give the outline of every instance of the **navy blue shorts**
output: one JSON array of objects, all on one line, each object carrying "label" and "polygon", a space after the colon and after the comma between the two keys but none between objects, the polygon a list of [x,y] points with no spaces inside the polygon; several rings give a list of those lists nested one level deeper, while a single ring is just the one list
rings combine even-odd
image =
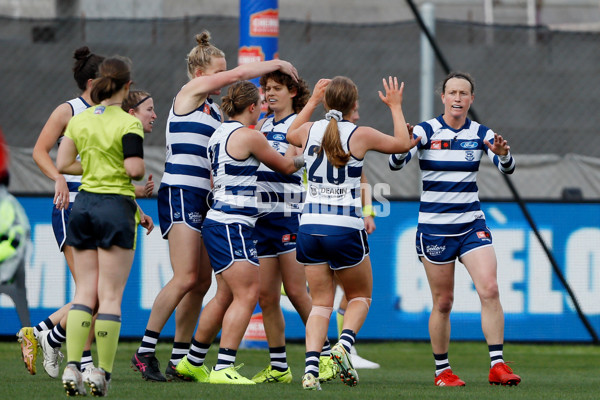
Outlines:
[{"label": "navy blue shorts", "polygon": [[61,210],[57,209],[56,206],[53,206],[52,213],[52,226],[55,237],[60,251],[63,251],[66,239],[67,228],[68,224],[69,216],[71,212],[74,202],[70,202],[68,208]]},{"label": "navy blue shorts", "polygon": [[173,225],[177,223],[184,223],[192,229],[200,232],[205,217],[209,207],[208,206],[206,196],[190,191],[176,187],[167,186],[159,189],[158,194],[158,212],[160,228],[163,238],[167,238],[168,233]]},{"label": "navy blue shorts", "polygon": [[433,264],[444,264],[452,262],[473,250],[479,248],[493,245],[492,235],[485,223],[477,222],[469,232],[459,236],[438,236],[422,233],[417,230],[416,239],[416,249],[418,256],[424,257]]},{"label": "navy blue shorts", "polygon": [[75,201],[69,217],[66,244],[79,249],[87,249],[108,248],[114,245],[127,249],[135,249],[138,219],[137,214],[137,205],[133,198],[117,194],[100,194],[80,191]]},{"label": "navy blue shorts", "polygon": [[258,257],[277,257],[278,255],[290,252],[296,250],[296,239],[299,226],[299,218],[300,214],[287,217],[275,217],[268,215],[258,218],[254,227],[253,237],[256,241],[256,246]]},{"label": "navy blue shorts", "polygon": [[247,261],[258,266],[259,262],[256,249],[255,242],[252,238],[252,228],[248,226],[240,224],[225,224],[207,218],[202,228],[203,232],[203,240],[209,256],[213,270],[217,274],[222,272],[228,268],[236,261]]},{"label": "navy blue shorts", "polygon": [[310,234],[302,231],[302,226],[300,226],[297,239],[296,257],[298,262],[305,265],[310,265],[328,263],[331,269],[335,270],[347,268],[358,265],[369,253],[367,234],[365,230],[354,230],[349,233],[345,233],[338,235],[320,235]]}]

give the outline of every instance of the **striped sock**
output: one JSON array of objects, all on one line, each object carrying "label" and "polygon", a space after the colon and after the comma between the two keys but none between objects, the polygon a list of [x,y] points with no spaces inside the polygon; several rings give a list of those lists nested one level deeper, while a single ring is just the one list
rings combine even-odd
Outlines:
[{"label": "striped sock", "polygon": [[218,371],[227,368],[231,367],[235,362],[237,353],[237,350],[224,348],[220,348],[219,350],[217,363],[214,368],[215,371]]},{"label": "striped sock", "polygon": [[82,372],[84,371],[87,366],[92,365],[93,367],[93,362],[91,350],[84,350],[82,356],[81,361],[81,365],[80,367]]},{"label": "striped sock", "polygon": [[326,339],[321,351],[320,356],[323,357],[330,357],[331,355],[331,345],[328,339]]},{"label": "striped sock", "polygon": [[198,342],[194,339],[192,339],[192,342],[188,352],[187,357],[188,361],[194,366],[199,366],[203,365],[207,354],[211,345]]},{"label": "striped sock", "polygon": [[355,339],[356,335],[352,330],[348,329],[344,329],[341,334],[340,337],[339,341],[348,353],[350,353],[351,349],[355,342]]},{"label": "striped sock", "polygon": [[151,353],[155,353],[156,344],[157,344],[160,333],[146,329],[142,342],[140,346],[137,350],[138,354]]},{"label": "striped sock", "polygon": [[305,374],[309,373],[313,375],[316,379],[317,378],[319,377],[319,352],[306,352],[305,355]]},{"label": "striped sock", "polygon": [[52,329],[48,336],[48,343],[49,343],[51,347],[56,348],[61,346],[66,340],[66,330],[59,323]]},{"label": "striped sock", "polygon": [[34,328],[34,334],[36,338],[38,337],[39,333],[45,330],[49,330],[54,328],[54,324],[48,317],[47,319],[39,323]]},{"label": "striped sock", "polygon": [[441,354],[437,354],[433,353],[433,354],[435,361],[436,368],[435,375],[438,376],[445,370],[447,369],[451,369],[448,358],[448,353]]},{"label": "striped sock", "polygon": [[190,348],[190,343],[182,342],[174,342],[173,345],[170,362],[174,365],[177,365],[182,358],[186,355],[187,355]]},{"label": "striped sock", "polygon": [[491,362],[491,367],[499,363],[503,363],[504,362],[503,357],[503,344],[498,344],[494,345],[490,345],[488,346]]},{"label": "striped sock", "polygon": [[280,347],[275,347],[269,348],[270,358],[270,364],[273,369],[281,372],[285,372],[289,368],[287,363],[286,346],[282,346]]}]

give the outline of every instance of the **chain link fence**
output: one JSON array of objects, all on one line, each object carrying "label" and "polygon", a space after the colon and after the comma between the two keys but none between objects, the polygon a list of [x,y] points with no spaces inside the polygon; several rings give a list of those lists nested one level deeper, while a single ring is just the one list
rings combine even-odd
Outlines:
[{"label": "chain link fence", "polygon": [[[525,199],[560,199],[564,192],[581,191],[584,200],[600,200],[600,138],[598,134],[600,99],[596,92],[600,84],[600,32],[562,32],[518,26],[497,26],[437,20],[435,30],[439,47],[453,69],[470,72],[476,80],[475,108],[483,124],[502,134],[508,139],[518,164],[513,180]],[[39,133],[49,115],[58,104],[79,94],[71,72],[73,50],[85,44],[95,53],[108,56],[117,54],[129,57],[133,62],[134,86],[153,93],[158,118],[153,133],[146,138],[151,173],[160,178],[164,159],[164,128],[173,96],[187,82],[185,56],[195,44],[194,35],[207,28],[212,33],[214,44],[226,53],[229,67],[237,65],[238,19],[226,17],[189,17],[178,19],[131,20],[120,19],[104,20],[75,19],[31,20],[0,18],[0,88],[0,125],[13,154],[11,190],[21,193],[51,193],[54,187],[32,164],[30,153]],[[321,78],[344,74],[354,80],[359,87],[361,123],[391,133],[392,122],[388,109],[378,98],[382,78],[393,75],[405,82],[404,111],[408,121],[418,124],[420,112],[420,30],[415,22],[363,25],[297,22],[282,20],[280,24],[279,57],[292,62],[311,87]],[[387,169],[386,157],[375,154],[367,157],[367,175],[372,183],[385,182],[391,185],[390,197],[416,199],[419,195],[417,162],[404,172],[392,174]],[[483,162],[479,182],[482,198],[510,199],[510,195],[497,171]],[[435,80],[440,83],[446,74],[436,65]],[[435,114],[444,111],[436,93]]]}]

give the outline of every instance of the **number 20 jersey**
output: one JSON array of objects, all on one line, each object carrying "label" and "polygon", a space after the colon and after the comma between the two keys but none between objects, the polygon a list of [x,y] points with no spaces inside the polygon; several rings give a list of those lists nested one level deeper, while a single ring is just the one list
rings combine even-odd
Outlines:
[{"label": "number 20 jersey", "polygon": [[[304,152],[307,172],[307,191],[300,224],[303,231],[308,233],[329,234],[339,233],[343,231],[364,229],[364,223],[362,217],[360,183],[363,161],[352,156],[344,167],[338,168],[329,163],[325,152],[317,153],[320,147],[329,121],[325,120],[316,121],[311,127]],[[357,125],[344,120],[337,123],[342,147],[347,153],[349,148],[348,143]]]}]

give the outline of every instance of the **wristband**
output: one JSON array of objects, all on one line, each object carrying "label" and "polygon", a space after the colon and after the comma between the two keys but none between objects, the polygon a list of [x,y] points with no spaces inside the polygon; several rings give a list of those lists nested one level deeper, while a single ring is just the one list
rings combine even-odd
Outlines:
[{"label": "wristband", "polygon": [[363,218],[364,217],[375,217],[376,215],[376,213],[372,205],[365,205],[362,209]]},{"label": "wristband", "polygon": [[305,164],[305,160],[303,154],[300,155],[293,158],[293,161],[295,168],[299,169],[302,168]]},{"label": "wristband", "polygon": [[506,163],[510,160],[511,156],[510,152],[509,152],[505,155],[500,155],[498,156],[501,163],[505,164]]}]

